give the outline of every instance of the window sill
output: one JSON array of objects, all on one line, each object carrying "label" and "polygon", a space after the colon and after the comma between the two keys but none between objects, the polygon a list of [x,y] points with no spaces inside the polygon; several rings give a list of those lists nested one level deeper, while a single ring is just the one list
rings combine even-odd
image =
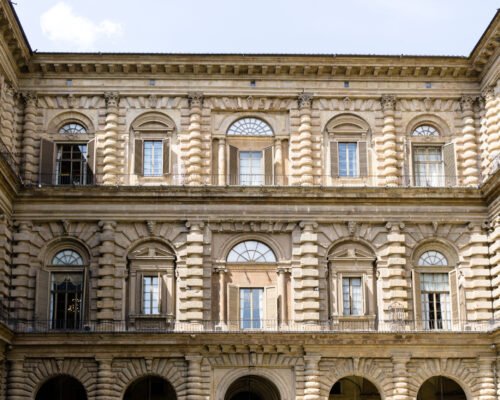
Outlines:
[{"label": "window sill", "polygon": [[154,314],[150,315],[142,314],[138,314],[136,315],[130,315],[129,317],[130,327],[142,330],[172,330],[174,326],[175,319],[173,315],[161,314]]}]

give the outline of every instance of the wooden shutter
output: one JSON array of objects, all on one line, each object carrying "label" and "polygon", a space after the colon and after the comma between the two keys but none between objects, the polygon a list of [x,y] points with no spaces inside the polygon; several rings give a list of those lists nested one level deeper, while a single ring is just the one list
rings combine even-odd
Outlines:
[{"label": "wooden shutter", "polygon": [[51,185],[55,183],[55,155],[56,151],[54,142],[45,139],[41,139],[41,148],[40,155],[41,153],[40,168],[40,172],[39,183],[44,184]]},{"label": "wooden shutter", "polygon": [[413,292],[414,314],[414,319],[416,324],[416,328],[418,329],[422,328],[421,323],[422,325],[422,309],[421,298],[420,277],[420,273],[412,269],[412,284]]},{"label": "wooden shutter", "polygon": [[404,154],[403,175],[403,179],[404,185],[409,186],[411,185],[412,179],[411,180],[412,172],[412,161],[411,142],[405,138],[404,143]]},{"label": "wooden shutter", "polygon": [[288,183],[289,167],[289,144],[288,140],[283,140],[282,143],[282,147],[283,167],[283,180],[282,178],[283,185],[287,185]]},{"label": "wooden shutter", "polygon": [[90,300],[89,296],[90,292],[90,272],[88,268],[85,268],[83,272],[83,287],[82,302],[82,306],[83,308],[81,312],[81,316],[83,324],[85,324],[89,321],[90,317],[89,313],[90,305]]},{"label": "wooden shutter", "polygon": [[237,148],[233,146],[229,146],[229,184],[232,185],[236,185],[239,183],[238,166],[238,150]]},{"label": "wooden shutter", "polygon": [[359,176],[360,177],[364,177],[368,176],[368,172],[367,151],[367,142],[365,141],[359,141],[358,144]]},{"label": "wooden shutter", "polygon": [[454,143],[448,143],[443,146],[443,151],[444,173],[445,177],[444,181],[446,186],[452,186],[456,185],[456,171],[455,152]]},{"label": "wooden shutter", "polygon": [[212,177],[211,181],[213,185],[217,185],[219,183],[220,179],[218,175],[219,160],[218,151],[219,141],[217,140],[213,140],[212,143],[212,154],[211,165]]},{"label": "wooden shutter", "polygon": [[135,140],[134,159],[134,173],[137,175],[143,175],[143,140],[137,139]]},{"label": "wooden shutter", "polygon": [[330,141],[330,161],[331,177],[334,179],[338,178],[339,171],[338,168],[338,143],[334,141]]},{"label": "wooden shutter", "polygon": [[274,181],[273,176],[273,146],[268,146],[270,147],[265,148],[263,152],[264,156],[264,181],[265,185],[273,185]]},{"label": "wooden shutter", "polygon": [[265,303],[264,328],[269,329],[277,329],[278,319],[277,293],[277,289],[275,286],[265,287]]},{"label": "wooden shutter", "polygon": [[45,329],[50,327],[50,322],[48,321],[49,315],[50,293],[50,274],[48,271],[41,269],[37,270],[36,283],[36,295],[35,310],[35,314],[37,325],[40,329]]},{"label": "wooden shutter", "polygon": [[228,285],[227,296],[227,325],[229,330],[239,330],[239,288],[234,285]]},{"label": "wooden shutter", "polygon": [[95,182],[96,166],[96,139],[91,139],[87,144],[87,184],[92,184]]},{"label": "wooden shutter", "polygon": [[170,138],[167,138],[163,140],[163,174],[169,174],[170,172]]},{"label": "wooden shutter", "polygon": [[451,320],[452,318],[451,325],[452,327],[459,326],[460,322],[459,300],[458,282],[458,278],[457,271],[454,269],[448,273],[449,279],[450,294]]}]

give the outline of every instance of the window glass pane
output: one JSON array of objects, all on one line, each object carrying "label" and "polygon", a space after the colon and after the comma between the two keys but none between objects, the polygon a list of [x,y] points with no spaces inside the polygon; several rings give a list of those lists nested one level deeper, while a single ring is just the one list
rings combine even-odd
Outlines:
[{"label": "window glass pane", "polygon": [[240,152],[240,185],[263,185],[262,152]]},{"label": "window glass pane", "polygon": [[268,246],[261,242],[255,241],[245,241],[236,245],[229,253],[227,259],[228,262],[276,262],[276,257],[274,253]]},{"label": "window glass pane", "polygon": [[75,273],[51,273],[51,289],[50,316],[52,329],[78,329],[81,324],[82,313],[83,275],[81,272]]},{"label": "window glass pane", "polygon": [[262,327],[263,307],[263,298],[264,288],[242,288],[240,291],[240,327],[243,329],[259,329]]},{"label": "window glass pane", "polygon": [[56,182],[59,184],[77,184],[79,185],[88,183],[87,180],[87,144],[57,144],[56,161]]},{"label": "window glass pane", "polygon": [[228,130],[227,135],[255,136],[272,136],[273,134],[271,127],[267,123],[262,120],[255,118],[243,118],[233,123]]},{"label": "window glass pane", "polygon": [[417,186],[443,186],[444,182],[444,167],[442,157],[442,147],[423,147],[419,146],[414,148],[414,166],[415,182]]},{"label": "window glass pane", "polygon": [[357,164],[357,143],[338,143],[339,171],[339,176],[344,177],[358,177]]},{"label": "window glass pane", "polygon": [[362,315],[362,284],[361,286],[362,279],[359,277],[353,277],[351,278],[343,278],[342,284],[343,286],[342,290],[343,292],[343,315]]},{"label": "window glass pane", "polygon": [[159,314],[159,281],[157,276],[143,276],[143,313],[149,315],[155,314]]},{"label": "window glass pane", "polygon": [[451,321],[451,314],[449,288],[449,281],[447,273],[422,273],[420,275],[422,310],[422,318],[424,325],[427,329],[438,329],[449,328]]},{"label": "window glass pane", "polygon": [[163,169],[163,141],[144,141],[143,166],[144,176],[158,176],[162,175]]}]

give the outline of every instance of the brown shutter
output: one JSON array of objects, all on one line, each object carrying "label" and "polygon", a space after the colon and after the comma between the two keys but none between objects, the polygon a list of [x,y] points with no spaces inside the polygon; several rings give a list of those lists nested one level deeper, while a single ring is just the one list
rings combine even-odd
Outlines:
[{"label": "brown shutter", "polygon": [[334,141],[330,141],[330,159],[331,177],[334,179],[338,178],[338,143]]},{"label": "brown shutter", "polygon": [[83,272],[83,289],[82,306],[83,308],[81,312],[81,316],[84,324],[85,324],[89,321],[90,317],[89,313],[90,303],[90,297],[89,299],[90,293],[90,272],[88,268],[85,268]]},{"label": "brown shutter", "polygon": [[412,161],[411,142],[405,138],[404,145],[404,152],[403,177],[403,181],[406,186],[410,186],[412,181],[411,177],[412,175],[411,170],[412,172]]},{"label": "brown shutter", "polygon": [[233,146],[229,146],[229,184],[231,185],[235,185],[239,184],[238,165],[238,150],[237,148]]},{"label": "brown shutter", "polygon": [[134,163],[134,173],[137,175],[143,175],[143,141],[139,139],[135,139],[135,147],[134,152],[135,150]]},{"label": "brown shutter", "polygon": [[459,299],[458,284],[458,280],[457,271],[454,269],[448,273],[449,280],[450,294],[450,301],[451,313],[450,313],[452,321],[451,322],[451,327],[460,327],[460,322]]},{"label": "brown shutter", "polygon": [[163,140],[163,174],[169,174],[170,172],[170,138],[167,138]]},{"label": "brown shutter", "polygon": [[218,176],[219,163],[218,150],[219,141],[217,140],[213,140],[212,143],[212,161],[211,159],[212,166],[211,164],[212,177],[211,181],[213,185],[217,185],[219,183],[220,179]]},{"label": "brown shutter", "polygon": [[36,298],[35,307],[36,327],[39,329],[46,329],[50,327],[49,316],[50,285],[50,274],[48,271],[41,269],[37,270],[36,285]]},{"label": "brown shutter", "polygon": [[265,185],[273,185],[274,181],[273,176],[273,146],[268,146],[270,147],[265,148],[263,152],[264,154],[264,181]]},{"label": "brown shutter", "polygon": [[446,186],[452,186],[456,185],[456,171],[455,154],[454,143],[448,143],[443,146],[443,151],[444,173],[445,177],[444,181]]},{"label": "brown shutter", "polygon": [[227,325],[229,330],[239,330],[239,287],[232,285],[228,285],[227,292]]},{"label": "brown shutter", "polygon": [[282,147],[283,167],[283,173],[284,175],[282,181],[284,186],[288,184],[289,166],[289,159],[288,161],[289,155],[289,144],[288,140],[283,140],[282,143]]},{"label": "brown shutter", "polygon": [[367,153],[367,142],[365,141],[362,141],[358,142],[358,146],[359,168],[359,175],[360,177],[364,177],[368,176],[368,172]]},{"label": "brown shutter", "polygon": [[269,329],[277,329],[278,319],[277,293],[277,289],[275,286],[265,287],[265,315],[264,328]]},{"label": "brown shutter", "polygon": [[39,183],[44,184],[51,185],[55,183],[55,146],[54,142],[45,139],[41,139],[41,148],[40,155],[41,153],[40,168],[40,174]]},{"label": "brown shutter", "polygon": [[415,325],[416,323],[415,329],[419,329],[423,328],[422,323],[421,299],[420,278],[420,273],[412,269],[412,283],[413,293],[414,313]]},{"label": "brown shutter", "polygon": [[91,139],[87,144],[87,184],[92,184],[95,182],[96,160],[96,139]]}]

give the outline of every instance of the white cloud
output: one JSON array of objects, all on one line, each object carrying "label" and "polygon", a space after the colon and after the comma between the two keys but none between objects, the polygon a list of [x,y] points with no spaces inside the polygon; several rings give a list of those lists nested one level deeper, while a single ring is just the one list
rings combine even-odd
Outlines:
[{"label": "white cloud", "polygon": [[123,29],[121,24],[106,19],[97,23],[85,17],[76,15],[73,11],[71,7],[63,2],[59,2],[41,15],[40,21],[42,32],[52,41],[58,41],[75,46],[77,51],[93,50],[95,43],[103,37],[110,38],[115,38],[123,35]]}]

